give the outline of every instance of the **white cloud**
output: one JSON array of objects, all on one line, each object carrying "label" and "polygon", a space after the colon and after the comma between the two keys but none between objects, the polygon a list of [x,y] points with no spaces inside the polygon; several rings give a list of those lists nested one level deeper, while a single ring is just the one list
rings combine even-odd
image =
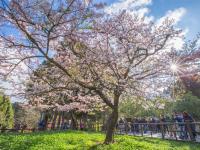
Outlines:
[{"label": "white cloud", "polygon": [[166,14],[166,15],[157,20],[157,25],[158,25],[162,24],[165,20],[166,19],[173,20],[173,23],[174,25],[181,21],[182,17],[186,14],[186,9],[182,7],[180,8],[178,8],[172,11],[173,10],[169,10]]},{"label": "white cloud", "polygon": [[[187,12],[185,8],[181,7],[182,8],[178,8],[174,10],[170,10],[162,17],[158,19],[157,18],[156,25],[158,25],[159,26],[163,24],[166,19],[171,20],[173,21],[172,25],[177,25],[181,20],[186,13]],[[187,33],[188,33],[189,29],[188,28],[184,29],[183,28],[182,34],[181,32],[180,37],[177,37],[173,38],[169,41],[168,41],[166,50],[170,50],[172,47],[177,50],[181,50],[184,43],[185,42],[183,36],[184,38]],[[177,26],[176,29],[178,29]]]},{"label": "white cloud", "polygon": [[149,16],[150,10],[147,6],[151,5],[152,4],[152,0],[118,0],[120,1],[116,2],[105,8],[105,12],[110,15],[118,13],[124,10],[129,13],[133,15],[135,15],[139,17],[139,18],[143,18],[143,16],[146,22],[149,22],[155,19],[154,18],[153,16]]},{"label": "white cloud", "polygon": [[[0,63],[0,84],[0,88],[1,90],[2,88],[6,95],[11,96],[11,101],[13,102],[18,100],[14,95],[18,93],[23,92],[25,87],[23,84],[26,80],[28,76],[28,72],[29,70],[27,66],[24,61],[20,63],[19,64],[20,60],[22,59],[22,53],[21,53],[16,49],[5,49],[2,41],[0,44],[0,59],[2,60]],[[10,66],[14,67],[14,64],[16,64],[19,63],[18,65],[17,66],[13,71],[11,71]],[[4,77],[8,72],[9,74],[6,79]],[[28,56],[28,54],[26,51],[26,55]],[[22,99],[18,99],[21,101],[22,101]],[[6,62],[5,59],[8,59]]]},{"label": "white cloud", "polygon": [[184,39],[185,35],[189,32],[189,30],[187,27],[185,30],[184,29],[180,35],[180,37],[173,38],[168,42],[168,46],[169,44],[171,48],[172,47],[176,49],[177,50],[181,50],[185,42]]},{"label": "white cloud", "polygon": [[[144,17],[145,15],[145,19],[148,21],[151,21],[155,19],[154,16],[150,15],[150,9],[147,7],[152,4],[152,0],[118,0],[118,2],[116,2],[110,5],[105,8],[105,12],[109,14],[114,14],[121,11],[125,10],[130,13],[132,14],[136,14],[140,17]],[[186,13],[187,12],[185,8],[181,7],[174,10],[170,10],[162,17],[156,20],[156,24],[159,25],[160,25],[168,18],[169,20],[173,20],[173,24],[175,25],[179,22],[180,22],[182,18]]]},{"label": "white cloud", "polygon": [[[105,11],[109,14],[115,13],[121,11],[126,10],[130,11],[134,11],[142,7],[144,8],[144,7],[151,4],[153,2],[150,0],[119,0],[118,2],[114,3],[109,6],[105,8]],[[144,11],[141,13],[145,13],[148,12],[147,9],[148,8],[142,10]]]},{"label": "white cloud", "polygon": [[[166,13],[163,17],[155,19],[155,17],[150,14],[150,9],[147,7],[152,4],[152,0],[118,0],[120,1],[116,2],[105,8],[105,12],[109,14],[114,14],[121,11],[125,10],[130,13],[135,15],[135,14],[139,16],[140,17],[145,17],[145,21],[147,22],[152,21],[154,20],[157,26],[162,25],[162,24],[166,19],[171,20],[173,20],[173,25],[177,25],[177,23],[181,21],[182,18],[186,13],[187,12],[185,8],[181,7],[174,10],[170,10],[166,12]],[[184,39],[182,37],[184,37],[188,32],[188,28],[186,29],[184,29],[181,35],[181,37],[178,37],[172,39],[168,42],[166,50],[170,50],[172,47],[176,49],[181,49],[184,43]]]},{"label": "white cloud", "polygon": [[144,14],[147,14],[151,11],[147,8],[142,8],[138,10],[137,13],[140,14],[138,15],[142,17],[146,15]]}]

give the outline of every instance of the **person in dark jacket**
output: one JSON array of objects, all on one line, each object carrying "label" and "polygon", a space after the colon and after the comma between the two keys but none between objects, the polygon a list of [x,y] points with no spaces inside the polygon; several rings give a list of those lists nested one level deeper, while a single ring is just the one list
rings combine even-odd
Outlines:
[{"label": "person in dark jacket", "polygon": [[196,137],[196,133],[194,121],[193,117],[186,112],[183,112],[184,123],[185,121],[186,125],[185,124],[186,128],[185,128],[188,133],[189,133],[190,137],[190,139],[195,141]]},{"label": "person in dark jacket", "polygon": [[168,130],[168,127],[166,123],[167,123],[166,117],[163,115],[161,115],[160,118],[161,127],[163,130],[165,135]]}]

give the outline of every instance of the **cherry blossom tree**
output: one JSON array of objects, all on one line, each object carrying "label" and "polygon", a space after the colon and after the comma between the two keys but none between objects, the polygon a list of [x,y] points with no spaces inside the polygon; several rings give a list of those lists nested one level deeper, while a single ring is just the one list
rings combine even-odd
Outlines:
[{"label": "cherry blossom tree", "polygon": [[[58,69],[47,63],[43,63],[38,69],[34,71],[32,75],[30,77],[26,85],[27,88],[24,94],[25,94],[26,99],[28,99],[31,105],[41,109],[41,111],[46,112],[44,111],[51,112],[54,114],[54,118],[56,118],[52,120],[56,121],[57,113],[58,112],[66,112],[70,115],[72,119],[72,123],[73,127],[71,127],[75,129],[77,128],[76,124],[77,124],[76,114],[90,114],[96,112],[102,112],[104,104],[103,104],[98,96],[90,91],[74,84],[61,73]],[[55,122],[52,123],[52,128],[54,128],[54,126]],[[62,118],[64,117],[63,115]]]},{"label": "cherry blossom tree", "polygon": [[[2,0],[0,7],[0,21],[2,25],[10,25],[14,30],[16,34],[0,34],[1,41],[4,43],[4,50],[9,51],[15,49],[20,55],[20,59],[17,59],[8,70],[16,69],[19,64],[23,62],[27,64],[35,67],[32,61],[36,59],[40,62],[43,58],[54,67],[53,72],[51,74],[62,82],[56,82],[56,88],[69,88],[64,81],[71,84],[75,87],[80,87],[94,93],[105,104],[112,110],[109,120],[105,141],[107,144],[113,142],[113,136],[118,117],[118,108],[121,95],[127,92],[137,95],[142,93],[149,86],[147,81],[165,72],[166,65],[165,58],[168,41],[180,32],[174,29],[172,21],[167,19],[158,25],[148,21],[144,18],[124,11],[110,15],[103,14],[102,5],[93,4],[90,0],[86,3],[81,0],[69,0],[65,1],[61,0],[56,1],[52,0],[48,1],[26,0],[12,0],[9,2]],[[9,57],[2,60],[0,64],[10,64],[7,60],[14,59]],[[46,74],[41,77],[46,80]],[[42,86],[37,90],[42,92]]]},{"label": "cherry blossom tree", "polygon": [[[78,111],[86,112],[87,111],[93,111],[89,109],[96,109],[95,105],[100,107],[100,100],[95,94],[90,91],[86,89],[84,89],[70,81],[71,80],[65,77],[67,76],[63,76],[62,72],[55,67],[47,63],[43,63],[38,69],[34,71],[32,75],[30,77],[27,83],[27,88],[25,94],[30,101],[28,102],[36,105],[40,105],[45,104],[43,105],[48,105],[51,107],[55,107],[55,105],[63,107],[59,109],[65,109],[65,111],[68,111],[72,109],[78,109]],[[64,105],[67,103],[67,106]]]}]

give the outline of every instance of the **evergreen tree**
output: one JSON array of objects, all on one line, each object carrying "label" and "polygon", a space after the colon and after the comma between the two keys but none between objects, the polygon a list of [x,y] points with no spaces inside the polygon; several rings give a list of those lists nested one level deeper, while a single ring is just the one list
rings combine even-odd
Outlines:
[{"label": "evergreen tree", "polygon": [[6,96],[2,93],[0,93],[0,129],[5,128],[12,128],[14,123],[14,114],[12,105],[10,101],[9,97]]}]

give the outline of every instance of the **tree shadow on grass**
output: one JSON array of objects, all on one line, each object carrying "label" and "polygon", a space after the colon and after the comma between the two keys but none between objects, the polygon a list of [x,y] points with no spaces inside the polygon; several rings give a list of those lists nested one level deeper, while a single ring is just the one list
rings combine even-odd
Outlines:
[{"label": "tree shadow on grass", "polygon": [[101,143],[97,144],[96,144],[90,147],[89,150],[97,150],[98,147],[103,146],[105,145]]},{"label": "tree shadow on grass", "polygon": [[[183,147],[188,147],[189,149],[190,150],[200,150],[200,143],[198,143],[190,141],[178,141],[167,139],[163,139],[165,140],[156,138],[144,137],[129,137],[131,136],[127,137],[128,138],[138,142],[146,142],[151,144],[162,145],[162,144],[165,145],[165,144],[169,145],[170,148],[174,148],[183,149]],[[119,140],[120,142],[120,137]]]},{"label": "tree shadow on grass", "polygon": [[183,150],[183,147],[188,147],[189,149],[190,150],[200,150],[200,143],[198,143],[190,141],[176,141],[168,140],[169,142],[170,147],[182,148]]}]

